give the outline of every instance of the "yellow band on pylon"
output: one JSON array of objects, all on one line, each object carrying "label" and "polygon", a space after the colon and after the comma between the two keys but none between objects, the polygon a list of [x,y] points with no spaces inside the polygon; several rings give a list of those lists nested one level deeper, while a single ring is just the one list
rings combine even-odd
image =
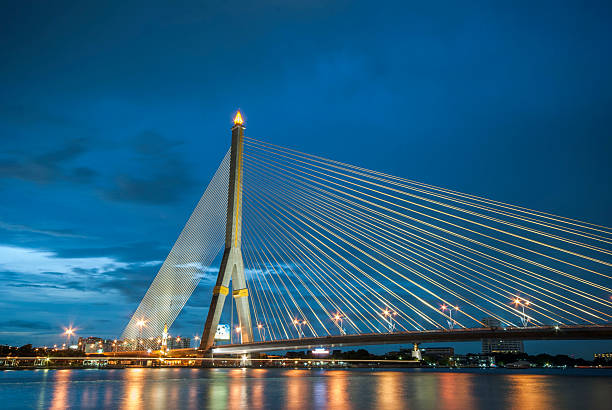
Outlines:
[{"label": "yellow band on pylon", "polygon": [[218,286],[215,286],[213,289],[213,295],[220,295],[218,294],[228,295],[229,293],[229,288],[221,285]]},{"label": "yellow band on pylon", "polygon": [[243,297],[247,297],[248,295],[248,289],[246,288],[242,288],[244,289],[238,289],[233,291],[233,297],[236,298]]}]

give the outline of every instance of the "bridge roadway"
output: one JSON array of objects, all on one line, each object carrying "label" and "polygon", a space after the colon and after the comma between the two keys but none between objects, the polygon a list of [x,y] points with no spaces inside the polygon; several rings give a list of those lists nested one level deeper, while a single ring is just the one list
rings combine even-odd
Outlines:
[{"label": "bridge roadway", "polygon": [[543,327],[511,328],[474,328],[446,330],[416,331],[407,331],[403,332],[350,335],[341,335],[258,342],[243,344],[216,345],[212,350],[212,354],[237,354],[305,349],[312,349],[318,347],[338,348],[348,346],[444,342],[457,342],[478,341],[482,339],[531,340],[612,340],[612,324],[601,325],[547,326]]}]

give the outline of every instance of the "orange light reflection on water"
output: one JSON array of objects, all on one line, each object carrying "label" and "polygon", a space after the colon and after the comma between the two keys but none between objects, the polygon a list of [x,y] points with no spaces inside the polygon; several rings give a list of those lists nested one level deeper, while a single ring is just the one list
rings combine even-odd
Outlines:
[{"label": "orange light reflection on water", "polygon": [[329,407],[338,410],[351,409],[347,390],[348,386],[348,379],[349,374],[347,371],[339,370],[335,370],[328,373],[329,380],[328,383],[328,397]]},{"label": "orange light reflection on water", "polygon": [[302,409],[306,405],[305,396],[307,394],[306,379],[309,371],[305,370],[292,369],[287,371],[283,374],[286,378],[286,387],[287,391],[285,396],[286,400],[285,406],[289,409]]},{"label": "orange light reflection on water", "polygon": [[144,369],[140,368],[133,368],[131,369],[126,369],[124,378],[125,380],[125,386],[121,408],[128,409],[138,409],[143,407],[142,392],[144,385]]},{"label": "orange light reflection on water", "polygon": [[398,395],[402,388],[403,373],[398,372],[384,371],[386,372],[375,373],[376,381],[376,398],[377,408],[382,409],[398,408]]},{"label": "orange light reflection on water", "polygon": [[508,397],[512,397],[512,400],[516,403],[520,403],[520,407],[526,409],[538,408],[549,409],[559,408],[560,403],[558,403],[555,395],[550,385],[550,376],[530,374],[514,374],[505,376],[509,390]]},{"label": "orange light reflection on water", "polygon": [[459,410],[464,409],[475,408],[475,404],[473,398],[474,393],[473,391],[474,375],[467,373],[439,373],[436,380],[439,403],[441,408],[450,409],[455,409]]},{"label": "orange light reflection on water", "polygon": [[69,385],[71,378],[71,370],[57,370],[55,376],[54,384],[55,386],[53,393],[51,404],[51,409],[65,409],[69,407],[68,398],[68,391]]}]

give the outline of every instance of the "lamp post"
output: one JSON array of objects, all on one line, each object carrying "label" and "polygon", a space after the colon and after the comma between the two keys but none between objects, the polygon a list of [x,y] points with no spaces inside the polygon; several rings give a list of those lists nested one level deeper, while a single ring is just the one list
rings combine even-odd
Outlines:
[{"label": "lamp post", "polygon": [[393,322],[393,318],[399,314],[395,311],[393,311],[388,308],[386,308],[382,311],[381,316],[383,317],[387,324],[389,333],[393,333],[395,329],[395,323]]},{"label": "lamp post", "polygon": [[137,325],[139,329],[139,336],[137,345],[141,343],[142,343],[142,330],[145,325],[146,325],[146,322],[143,317],[141,319],[137,321]]},{"label": "lamp post", "polygon": [[70,346],[70,344],[71,338],[74,333],[74,329],[71,327],[67,328],[66,328],[64,333],[66,336],[66,345],[69,346]]},{"label": "lamp post", "polygon": [[257,327],[261,341],[265,341],[265,334],[266,328],[263,323],[259,323],[257,326]]},{"label": "lamp post", "polygon": [[242,330],[240,326],[239,326],[235,328],[236,333],[239,335],[239,338],[240,342],[238,343],[242,344],[242,337],[241,330]]},{"label": "lamp post", "polygon": [[531,303],[527,300],[523,298],[516,297],[512,302],[515,306],[516,310],[520,305],[522,314],[520,318],[523,327],[526,327],[530,320],[530,318],[526,313],[525,308],[529,306],[530,304]]},{"label": "lamp post", "polygon": [[452,316],[453,309],[457,311],[459,311],[459,307],[457,306],[454,307],[452,306],[449,307],[444,304],[440,308],[444,313],[447,309],[449,312],[449,318],[447,319],[448,327],[449,325],[449,330],[452,330],[454,327],[455,322],[456,324],[456,320],[454,320]]},{"label": "lamp post", "polygon": [[296,328],[298,332],[298,338],[300,338],[304,337],[304,334],[302,330],[302,325],[308,324],[307,323],[306,319],[302,321],[298,319],[294,319],[293,322],[293,323]]},{"label": "lamp post", "polygon": [[340,313],[336,313],[333,317],[333,319],[336,324],[339,328],[340,333],[341,335],[345,335],[346,333],[343,327],[343,315]]}]

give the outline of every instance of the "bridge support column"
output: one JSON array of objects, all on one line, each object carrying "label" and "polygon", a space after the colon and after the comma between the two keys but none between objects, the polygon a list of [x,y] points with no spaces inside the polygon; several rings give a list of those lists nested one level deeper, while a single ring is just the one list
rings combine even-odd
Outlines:
[{"label": "bridge support column", "polygon": [[242,202],[242,160],[244,127],[240,112],[238,112],[234,120],[234,125],[232,129],[232,138],[226,228],[225,249],[213,294],[203,334],[201,340],[200,349],[207,350],[213,346],[214,338],[220,319],[226,297],[229,293],[229,285],[231,279],[234,289],[232,296],[235,300],[241,335],[241,343],[249,343],[253,341],[252,327],[244,267],[241,248]]}]

